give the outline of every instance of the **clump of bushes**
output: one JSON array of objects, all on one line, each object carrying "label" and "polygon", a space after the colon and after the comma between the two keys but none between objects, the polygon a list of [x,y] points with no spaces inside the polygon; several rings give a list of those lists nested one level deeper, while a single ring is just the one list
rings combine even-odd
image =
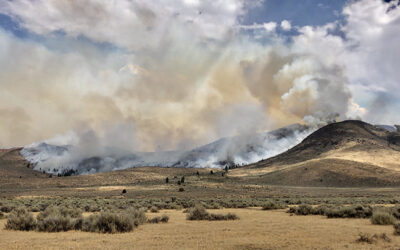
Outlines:
[{"label": "clump of bushes", "polygon": [[91,215],[87,218],[83,220],[82,229],[83,231],[105,233],[112,233],[127,232],[131,231],[136,227],[146,222],[147,220],[144,210],[134,209],[132,208],[123,213],[115,213],[103,212],[99,214]]},{"label": "clump of bushes", "polygon": [[132,231],[135,226],[135,222],[131,218],[125,214],[119,214],[106,212],[102,212],[102,213],[94,215],[90,215],[88,218],[83,221],[82,230],[90,232],[108,233],[127,232]]},{"label": "clump of bushes", "polygon": [[373,209],[369,206],[363,206],[359,205],[351,206],[335,207],[324,205],[313,207],[307,204],[303,204],[297,207],[290,207],[289,213],[293,213],[297,215],[324,215],[330,218],[371,218]]},{"label": "clump of bushes", "polygon": [[336,208],[332,209],[328,209],[325,213],[328,218],[368,218],[372,216],[373,209],[369,206],[365,206],[358,205],[354,206],[349,206]]},{"label": "clump of bushes", "polygon": [[282,209],[287,207],[286,205],[272,201],[267,201],[262,207],[263,210],[269,210]]},{"label": "clump of bushes", "polygon": [[0,219],[3,219],[4,217],[4,215],[1,211],[0,213]]},{"label": "clump of bushes", "polygon": [[6,229],[13,230],[27,231],[34,230],[36,227],[36,220],[34,219],[32,214],[28,212],[25,208],[19,208],[11,212],[8,216],[7,222],[5,226]]},{"label": "clump of bushes", "polygon": [[[63,207],[54,207],[52,206],[39,213],[36,220],[25,208],[14,210],[9,216],[5,228],[5,229],[26,231],[35,230],[43,232],[56,232],[72,230],[79,230],[92,232],[109,233],[126,232],[131,231],[140,224],[144,224],[147,220],[144,210],[131,208],[119,213],[104,212],[92,215],[87,218],[82,218],[82,213],[80,209],[74,209]],[[160,217],[160,222],[165,222],[170,219],[163,216],[164,217]]]},{"label": "clump of bushes", "polygon": [[208,212],[204,207],[198,205],[188,210],[187,219],[188,220],[207,220],[211,221],[222,220],[234,220],[239,219],[239,217],[232,213],[225,214],[213,214]]},{"label": "clump of bushes", "polygon": [[394,216],[389,212],[384,210],[377,210],[375,211],[374,211],[372,216],[371,218],[371,222],[372,224],[381,225],[389,225],[394,224],[395,220]]},{"label": "clump of bushes", "polygon": [[77,230],[81,229],[83,220],[82,215],[82,211],[78,209],[73,209],[62,207],[47,207],[44,211],[38,214],[37,219],[37,230],[44,232],[56,232],[73,230]]},{"label": "clump of bushes", "polygon": [[311,205],[305,204],[301,204],[300,206],[296,207],[290,207],[289,209],[289,213],[293,213],[297,215],[306,215],[313,214],[314,211]]},{"label": "clump of bushes", "polygon": [[158,216],[151,219],[147,219],[149,220],[146,222],[151,223],[167,223],[169,220],[169,216],[165,215],[161,216],[162,217]]}]

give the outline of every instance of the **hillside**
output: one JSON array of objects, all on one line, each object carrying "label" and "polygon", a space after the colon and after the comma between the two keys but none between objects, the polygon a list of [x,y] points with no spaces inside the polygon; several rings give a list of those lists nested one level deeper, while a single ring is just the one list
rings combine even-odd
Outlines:
[{"label": "hillside", "polygon": [[330,124],[316,131],[307,137],[299,144],[285,152],[269,159],[232,171],[231,175],[235,176],[255,178],[259,182],[281,185],[306,186],[344,186],[348,187],[359,186],[400,186],[400,134],[360,121],[345,121],[343,122]]},{"label": "hillside", "polygon": [[[20,148],[0,151],[0,187],[11,192],[18,190],[40,190],[44,187],[54,189],[54,192],[58,192],[63,188],[93,188],[105,185],[134,185],[136,190],[140,184],[146,190],[152,190],[153,184],[164,191],[166,196],[170,190],[176,191],[174,186],[166,187],[158,185],[165,183],[165,177],[185,176],[192,183],[193,193],[204,193],[203,186],[213,187],[213,192],[221,193],[243,187],[239,185],[269,185],[321,187],[387,187],[400,186],[400,134],[386,129],[359,121],[346,121],[328,125],[312,133],[300,143],[287,151],[276,156],[250,165],[231,170],[223,177],[220,172],[216,175],[209,175],[210,169],[172,168],[154,168],[149,167],[141,168],[132,168],[120,171],[69,177],[59,177],[49,178],[49,174],[45,174],[32,169],[32,165],[20,155]],[[217,150],[218,143],[214,143],[199,149],[200,153]],[[195,175],[198,170],[201,176]],[[269,147],[273,149],[272,143]],[[119,192],[119,187],[115,193]]]}]

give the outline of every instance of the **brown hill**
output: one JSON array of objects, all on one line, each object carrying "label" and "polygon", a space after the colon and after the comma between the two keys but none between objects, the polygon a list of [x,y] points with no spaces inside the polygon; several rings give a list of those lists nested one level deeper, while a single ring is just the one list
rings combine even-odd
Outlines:
[{"label": "brown hill", "polygon": [[274,157],[231,172],[231,176],[247,177],[263,183],[282,185],[305,186],[340,186],[344,187],[367,186],[400,186],[400,133],[388,131],[361,121],[346,121],[327,125],[313,133],[296,146],[280,155]]}]

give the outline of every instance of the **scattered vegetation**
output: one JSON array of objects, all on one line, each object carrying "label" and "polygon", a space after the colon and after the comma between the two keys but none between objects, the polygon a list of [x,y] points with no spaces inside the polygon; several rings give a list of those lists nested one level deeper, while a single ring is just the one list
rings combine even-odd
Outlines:
[{"label": "scattered vegetation", "polygon": [[360,233],[359,235],[359,239],[358,237],[357,242],[364,243],[373,244],[377,242],[378,240],[382,240],[386,242],[391,242],[391,240],[385,233],[379,234],[375,234],[371,235],[367,233]]}]

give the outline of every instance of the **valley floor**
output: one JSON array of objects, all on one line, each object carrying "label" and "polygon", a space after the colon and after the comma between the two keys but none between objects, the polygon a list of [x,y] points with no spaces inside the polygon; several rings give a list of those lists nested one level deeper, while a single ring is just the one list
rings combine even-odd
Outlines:
[{"label": "valley floor", "polygon": [[[150,217],[163,214],[169,215],[170,221],[165,224],[147,224],[140,226],[132,232],[119,234],[102,234],[73,231],[58,233],[26,232],[4,230],[5,219],[0,220],[0,249],[400,249],[400,236],[393,236],[393,227],[372,225],[368,219],[329,219],[323,216],[291,216],[284,210],[264,211],[259,208],[248,208],[244,209],[229,209],[209,210],[218,213],[233,212],[241,218],[235,221],[186,221],[186,214],[179,210],[164,210],[156,214],[146,214]],[[378,234],[385,233],[390,237],[391,243],[380,240],[372,244],[356,242],[360,233]]]}]

